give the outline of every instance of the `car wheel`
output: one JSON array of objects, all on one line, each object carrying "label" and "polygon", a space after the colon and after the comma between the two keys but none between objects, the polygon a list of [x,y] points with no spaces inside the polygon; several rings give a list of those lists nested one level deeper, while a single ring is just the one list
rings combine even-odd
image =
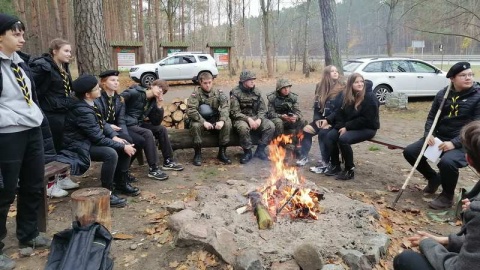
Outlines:
[{"label": "car wheel", "polygon": [[386,85],[377,85],[379,86],[375,87],[374,91],[373,91],[377,99],[380,103],[380,104],[384,104],[386,100],[386,97],[388,93],[392,92],[392,88]]},{"label": "car wheel", "polygon": [[144,73],[141,78],[141,82],[142,86],[147,87],[155,80],[158,78],[152,73]]}]

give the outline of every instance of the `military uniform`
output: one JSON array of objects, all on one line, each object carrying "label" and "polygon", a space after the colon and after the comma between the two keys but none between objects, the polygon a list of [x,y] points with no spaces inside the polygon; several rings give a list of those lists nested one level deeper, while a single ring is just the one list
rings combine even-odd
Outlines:
[{"label": "military uniform", "polygon": [[[302,114],[299,107],[298,100],[298,95],[290,92],[289,94],[285,96],[281,95],[280,91],[282,88],[291,86],[288,80],[284,79],[279,79],[277,83],[276,91],[271,93],[267,95],[268,104],[268,108],[267,117],[274,123],[275,127],[275,137],[281,135],[279,134],[284,134],[285,130],[294,130],[295,135],[306,125],[306,121],[302,119]],[[283,120],[280,116],[286,114],[284,115],[291,114],[297,116],[297,121],[293,123]]]}]

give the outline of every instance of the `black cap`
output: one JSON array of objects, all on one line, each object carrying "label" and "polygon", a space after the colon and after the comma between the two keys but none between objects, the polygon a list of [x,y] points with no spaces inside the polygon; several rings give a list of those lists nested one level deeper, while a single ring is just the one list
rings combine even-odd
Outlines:
[{"label": "black cap", "polygon": [[470,63],[466,62],[459,62],[455,64],[449,69],[449,70],[446,76],[447,78],[451,78],[456,76],[459,73],[463,71],[471,68]]},{"label": "black cap", "polygon": [[0,33],[2,33],[10,29],[11,26],[20,21],[19,20],[17,17],[10,15],[2,13],[0,13]]},{"label": "black cap", "polygon": [[79,93],[86,93],[91,92],[91,91],[98,83],[98,82],[95,76],[87,74],[80,75],[77,79],[72,82],[72,88],[74,92]]},{"label": "black cap", "polygon": [[111,76],[117,76],[119,75],[119,71],[117,70],[107,70],[105,71],[101,73],[100,73],[99,77],[102,78],[108,77]]}]

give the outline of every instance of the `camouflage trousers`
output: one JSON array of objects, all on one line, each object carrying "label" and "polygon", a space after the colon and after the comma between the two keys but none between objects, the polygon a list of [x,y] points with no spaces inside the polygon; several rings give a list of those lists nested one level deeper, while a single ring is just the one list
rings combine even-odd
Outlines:
[{"label": "camouflage trousers", "polygon": [[[224,124],[224,125],[221,130],[215,130],[217,129],[211,130],[217,133],[218,133],[219,145],[221,146],[225,146],[229,143],[230,139],[230,134],[232,127],[232,123],[230,119],[227,119]],[[190,124],[190,133],[193,138],[193,141],[194,145],[198,145],[201,146],[202,144],[202,136],[206,130],[203,125],[199,122],[193,122],[193,120]]]},{"label": "camouflage trousers", "polygon": [[251,130],[251,129],[247,121],[240,120],[234,121],[234,130],[238,133],[240,142],[240,146],[244,149],[251,149],[253,144],[251,137],[252,133],[260,136],[259,144],[268,145],[273,137],[275,130],[274,123],[267,119],[262,119],[260,126],[255,130]]},{"label": "camouflage trousers", "polygon": [[300,118],[294,123],[286,122],[288,121],[283,121],[282,119],[277,117],[277,118],[270,119],[273,123],[275,127],[275,129],[274,138],[275,138],[281,134],[287,134],[285,133],[292,134],[298,134],[303,128],[303,127],[307,125],[307,121],[303,120]]}]

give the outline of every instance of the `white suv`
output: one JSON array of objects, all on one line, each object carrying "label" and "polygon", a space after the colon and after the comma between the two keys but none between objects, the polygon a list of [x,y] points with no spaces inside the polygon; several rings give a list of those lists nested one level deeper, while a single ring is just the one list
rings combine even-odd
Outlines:
[{"label": "white suv", "polygon": [[448,85],[448,80],[445,72],[428,63],[421,60],[408,58],[362,58],[348,61],[343,67],[345,76],[347,76],[355,72],[361,74],[364,78],[373,81],[373,90],[377,98],[381,103],[385,102],[386,94],[390,92],[399,92],[404,93],[408,96],[435,96],[438,91]]},{"label": "white suv", "polygon": [[215,61],[210,54],[193,52],[177,52],[153,64],[150,63],[137,65],[130,68],[129,75],[134,81],[140,83],[144,86],[148,86],[153,81],[157,79],[161,79],[169,81],[178,80],[191,80],[195,83],[197,83],[197,78],[200,73],[205,72],[209,72],[214,78],[218,75],[218,71]]}]

